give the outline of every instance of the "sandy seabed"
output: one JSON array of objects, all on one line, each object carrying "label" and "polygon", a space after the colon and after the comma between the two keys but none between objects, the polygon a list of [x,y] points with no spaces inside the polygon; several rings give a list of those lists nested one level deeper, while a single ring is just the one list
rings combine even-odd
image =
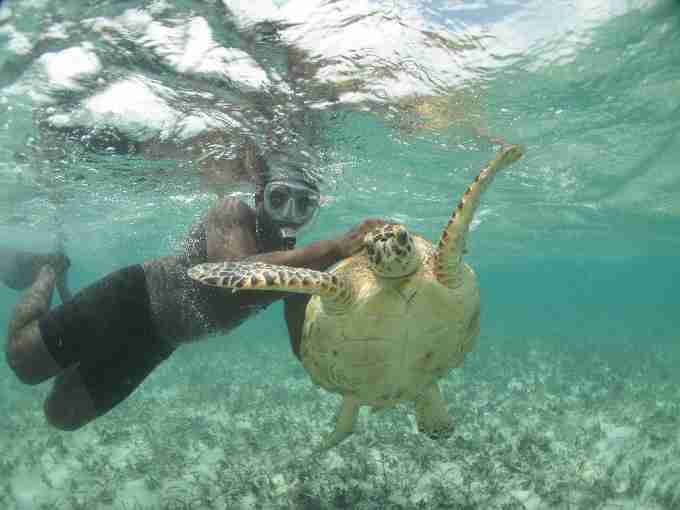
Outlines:
[{"label": "sandy seabed", "polygon": [[67,510],[306,509],[453,509],[668,510],[680,508],[680,378],[677,352],[596,353],[586,348],[570,352],[540,341],[514,341],[515,348],[485,347],[472,354],[464,368],[452,371],[440,385],[458,426],[453,437],[436,442],[418,433],[411,405],[374,413],[362,408],[356,434],[321,457],[311,451],[331,429],[340,399],[314,386],[289,351],[282,349],[246,349],[240,340],[218,338],[177,351],[133,396],[109,414],[76,432],[60,432],[48,427],[40,410],[49,386],[23,388],[6,372],[0,383],[4,406],[0,439],[0,508],[11,510],[63,509]]}]

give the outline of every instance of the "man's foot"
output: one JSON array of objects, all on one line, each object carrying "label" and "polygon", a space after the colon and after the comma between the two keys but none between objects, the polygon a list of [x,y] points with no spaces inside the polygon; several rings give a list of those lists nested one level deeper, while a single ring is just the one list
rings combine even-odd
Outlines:
[{"label": "man's foot", "polygon": [[72,296],[68,284],[67,275],[68,277],[68,270],[71,264],[69,257],[61,251],[55,252],[47,255],[48,263],[55,271],[57,276],[56,283],[56,287],[59,293],[62,303],[64,303],[70,300]]},{"label": "man's foot", "polygon": [[67,272],[71,264],[69,257],[61,251],[58,251],[45,255],[45,264],[48,264],[54,269],[57,276],[59,278]]},{"label": "man's foot", "polygon": [[64,279],[70,264],[70,259],[62,252],[55,252],[46,254],[42,254],[27,252],[15,252],[9,257],[11,261],[6,264],[0,278],[7,286],[15,290],[24,290],[33,284],[41,268],[47,265],[51,266],[54,270],[57,276],[58,281]]}]

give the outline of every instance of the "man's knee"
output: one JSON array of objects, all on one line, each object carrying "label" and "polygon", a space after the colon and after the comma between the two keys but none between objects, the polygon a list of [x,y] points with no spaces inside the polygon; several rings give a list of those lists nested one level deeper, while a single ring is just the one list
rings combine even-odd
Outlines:
[{"label": "man's knee", "polygon": [[52,390],[46,399],[44,405],[44,413],[49,424],[58,429],[65,431],[77,430],[91,421],[101,414],[98,410],[90,393],[82,379],[78,365],[73,365],[56,376]]},{"label": "man's knee", "polygon": [[86,416],[79,412],[78,406],[69,405],[69,402],[56,398],[51,395],[45,400],[44,407],[44,413],[49,425],[62,431],[75,431],[88,423],[94,418],[90,415]]},{"label": "man's knee", "polygon": [[29,336],[30,332],[27,327],[10,333],[6,344],[6,348],[5,352],[7,364],[13,371],[21,382],[25,384],[34,385],[42,382],[46,379],[45,375],[38,370],[39,366],[35,361],[35,354],[32,347],[34,344]]}]

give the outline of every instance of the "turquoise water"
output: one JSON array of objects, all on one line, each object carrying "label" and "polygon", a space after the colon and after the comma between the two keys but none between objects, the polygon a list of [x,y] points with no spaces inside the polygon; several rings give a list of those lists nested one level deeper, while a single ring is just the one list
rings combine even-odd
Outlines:
[{"label": "turquoise water", "polygon": [[[339,400],[315,388],[290,352],[279,304],[232,333],[182,348],[117,409],[79,432],[61,433],[49,429],[40,413],[49,385],[22,387],[7,367],[0,367],[0,452],[0,506],[11,509],[58,508],[392,508],[680,509],[678,374],[680,327],[680,4],[676,1],[381,1],[67,2],[5,0],[0,8],[0,245],[46,252],[61,238],[72,261],[71,284],[75,290],[120,267],[174,252],[189,229],[220,193],[250,193],[248,186],[212,182],[182,150],[194,137],[213,129],[252,136],[266,153],[308,151],[325,200],[320,219],[303,242],[339,236],[366,217],[393,218],[435,242],[464,190],[496,150],[493,138],[526,146],[526,156],[498,177],[483,198],[470,238],[467,260],[479,274],[483,312],[478,349],[442,385],[458,429],[443,445],[419,436],[406,408],[362,417],[359,432],[326,457],[280,466],[328,432]],[[0,286],[0,326],[6,328],[19,293]],[[221,145],[226,160],[239,148],[240,137]]]}]

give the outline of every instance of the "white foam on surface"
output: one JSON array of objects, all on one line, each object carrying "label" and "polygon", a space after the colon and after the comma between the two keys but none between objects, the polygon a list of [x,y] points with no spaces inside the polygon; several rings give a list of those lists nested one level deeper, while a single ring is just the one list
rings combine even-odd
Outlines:
[{"label": "white foam on surface", "polygon": [[0,27],[0,36],[5,36],[9,40],[5,46],[5,49],[17,55],[29,55],[33,47],[33,45],[29,38],[23,33],[19,31],[11,24],[7,24],[7,25]]},{"label": "white foam on surface", "polygon": [[62,23],[55,23],[46,28],[45,32],[41,36],[42,39],[63,39],[61,40],[68,39],[69,35],[68,31],[76,26],[75,22],[70,21],[66,21]]},{"label": "white foam on surface", "polygon": [[97,74],[101,69],[101,62],[93,50],[91,44],[85,44],[82,46],[78,46],[65,49],[58,52],[51,52],[43,54],[39,59],[39,64],[43,67],[50,85],[58,88],[67,89],[82,89],[83,87],[78,82],[80,79]]},{"label": "white foam on surface", "polygon": [[57,113],[48,118],[48,122],[58,128],[68,128],[88,126],[93,127],[114,127],[122,132],[139,140],[144,140],[156,135],[167,135],[177,122],[179,113],[172,108],[147,85],[140,79],[130,79],[113,83],[100,93],[93,96],[84,102],[82,108],[72,113]]},{"label": "white foam on surface", "polygon": [[[180,20],[160,21],[156,20],[149,11],[138,9],[128,9],[120,16],[113,18],[98,17],[88,21],[91,28],[107,37],[117,34],[128,39],[136,41],[139,45],[154,53],[178,73],[208,77],[217,77],[237,84],[241,87],[257,89],[270,84],[267,74],[249,54],[237,48],[224,47],[216,41],[209,23],[204,17],[195,16]],[[164,8],[160,4],[153,12],[160,12]]]},{"label": "white foam on surface", "polygon": [[251,25],[251,24],[268,20],[275,20],[280,18],[281,14],[281,6],[287,3],[285,0],[280,0],[276,2],[269,0],[252,0],[245,2],[241,0],[222,0],[222,2],[234,15],[235,21],[242,27]]}]

